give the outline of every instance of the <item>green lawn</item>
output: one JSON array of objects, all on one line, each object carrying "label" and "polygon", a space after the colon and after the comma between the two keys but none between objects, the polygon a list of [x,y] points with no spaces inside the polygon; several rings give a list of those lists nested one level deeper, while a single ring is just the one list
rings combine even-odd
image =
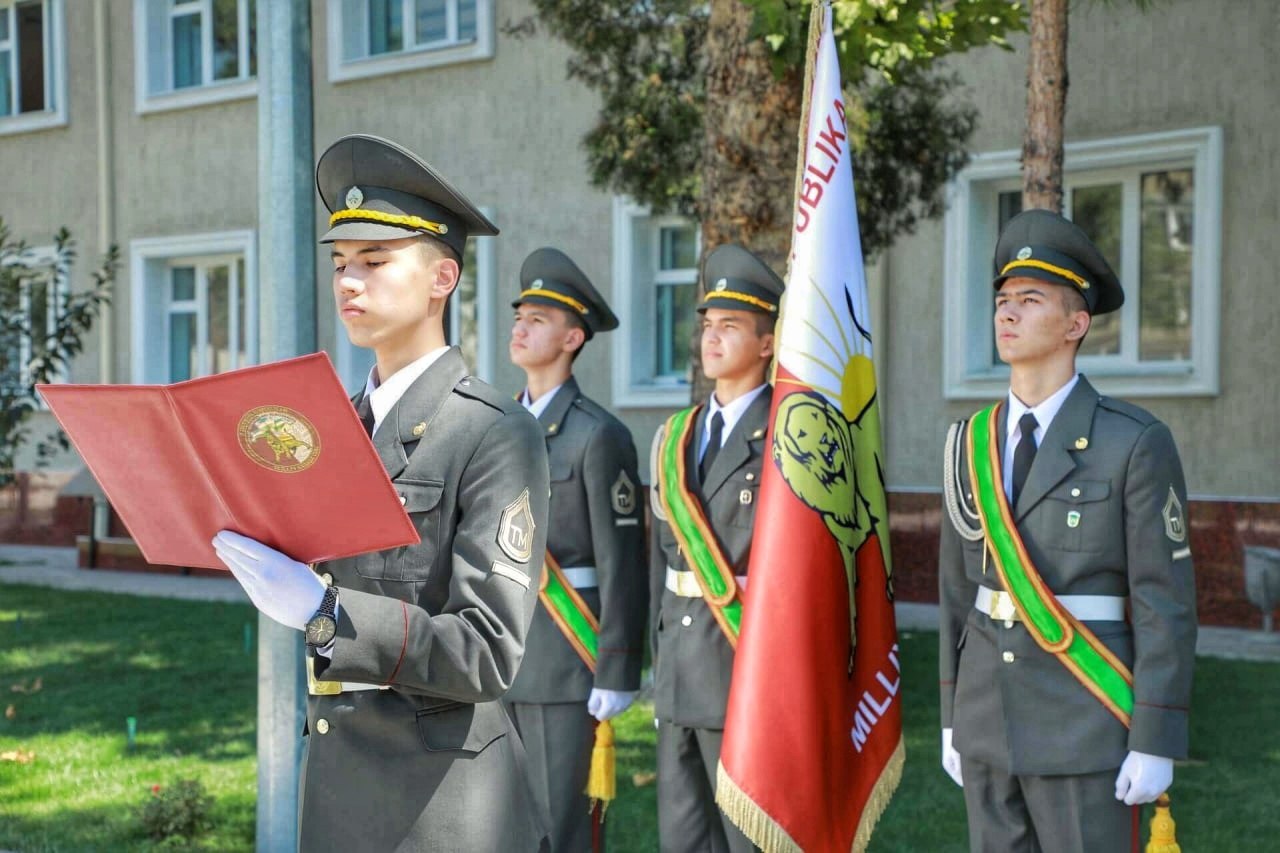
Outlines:
[{"label": "green lawn", "polygon": [[[0,586],[0,706],[14,705],[14,719],[0,718],[0,753],[20,749],[36,753],[31,764],[0,761],[0,851],[164,850],[141,836],[135,814],[155,786],[186,777],[199,778],[215,798],[215,829],[202,839],[199,850],[252,851],[256,776],[254,758],[255,653],[244,651],[244,625],[257,625],[253,611],[246,606],[63,592],[23,586]],[[1280,783],[1280,666],[1201,659],[1198,667],[1193,725],[1193,762],[1178,768],[1173,794],[1179,841],[1185,851],[1271,851],[1280,835],[1280,812],[1272,804]],[[903,782],[875,835],[872,851],[963,851],[966,847],[962,797],[937,766],[936,634],[903,634],[903,688],[908,758]],[[640,704],[619,719],[619,795],[607,815],[611,851],[655,851],[655,787],[633,785],[632,775],[653,770],[652,708]],[[127,748],[125,719],[137,718],[137,743]],[[33,693],[12,692],[12,685],[29,686],[40,677],[43,689]]]}]

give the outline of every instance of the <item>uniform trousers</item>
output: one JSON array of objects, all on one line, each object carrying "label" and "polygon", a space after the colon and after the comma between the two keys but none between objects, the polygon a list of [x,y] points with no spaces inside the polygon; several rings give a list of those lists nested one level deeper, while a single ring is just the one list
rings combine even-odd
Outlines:
[{"label": "uniform trousers", "polygon": [[1115,780],[1119,768],[1090,774],[1051,776],[1013,776],[984,763],[962,757],[963,788],[968,819],[970,850],[974,853],[1126,853],[1131,850],[1138,811],[1115,798]]},{"label": "uniform trousers", "polygon": [[562,703],[504,703],[525,746],[531,787],[541,806],[550,816],[550,849],[556,853],[586,853],[592,849],[592,829],[588,798],[585,793],[594,741],[595,720],[588,714],[585,700]]},{"label": "uniform trousers", "polygon": [[716,776],[724,730],[688,727],[661,721],[658,728],[657,773],[660,850],[664,853],[702,853],[706,851],[744,853],[758,849],[721,811],[715,801]]}]

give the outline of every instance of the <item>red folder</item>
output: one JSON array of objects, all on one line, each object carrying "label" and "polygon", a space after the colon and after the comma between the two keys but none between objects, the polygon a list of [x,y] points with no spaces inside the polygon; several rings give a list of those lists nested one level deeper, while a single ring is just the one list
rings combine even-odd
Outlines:
[{"label": "red folder", "polygon": [[150,563],[223,569],[209,542],[217,531],[227,528],[258,540],[302,562],[309,563],[417,543],[420,539],[326,355],[314,354],[168,385],[42,385],[37,387]]}]

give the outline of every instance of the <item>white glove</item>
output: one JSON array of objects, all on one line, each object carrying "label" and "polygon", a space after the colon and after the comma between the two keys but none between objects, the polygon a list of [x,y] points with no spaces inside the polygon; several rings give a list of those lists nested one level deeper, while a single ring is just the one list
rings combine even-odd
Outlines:
[{"label": "white glove", "polygon": [[1129,806],[1153,802],[1168,789],[1172,782],[1173,774],[1173,759],[1134,751],[1130,751],[1120,769],[1116,780],[1115,797]]},{"label": "white glove", "polygon": [[319,608],[325,591],[325,584],[309,567],[257,541],[228,530],[222,530],[213,538],[212,543],[219,559],[229,568],[255,606],[268,617],[287,627],[302,630]]},{"label": "white glove", "polygon": [[942,736],[942,766],[945,771],[957,785],[963,787],[961,764],[961,757],[952,745],[952,728],[943,728],[941,732]]},{"label": "white glove", "polygon": [[634,700],[638,691],[621,691],[593,688],[590,694],[587,705],[588,713],[599,721],[603,722],[623,712]]}]

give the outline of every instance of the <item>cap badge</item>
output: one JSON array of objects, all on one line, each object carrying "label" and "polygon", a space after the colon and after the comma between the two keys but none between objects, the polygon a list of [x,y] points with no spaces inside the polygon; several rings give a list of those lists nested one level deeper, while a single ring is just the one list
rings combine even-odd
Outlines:
[{"label": "cap badge", "polygon": [[715,283],[714,290],[717,292],[721,292],[726,290],[728,286],[727,278],[721,278]]},{"label": "cap badge", "polygon": [[529,289],[533,290],[537,290],[543,288],[543,280],[540,278],[536,279],[530,284]]},{"label": "cap badge", "polygon": [[1031,257],[1034,252],[1030,246],[1025,246],[1019,250],[1016,256],[1017,260],[1025,260]]},{"label": "cap badge", "polygon": [[345,202],[348,209],[353,209],[360,208],[364,201],[364,197],[363,193],[358,186],[352,186],[348,191],[345,197]]}]

